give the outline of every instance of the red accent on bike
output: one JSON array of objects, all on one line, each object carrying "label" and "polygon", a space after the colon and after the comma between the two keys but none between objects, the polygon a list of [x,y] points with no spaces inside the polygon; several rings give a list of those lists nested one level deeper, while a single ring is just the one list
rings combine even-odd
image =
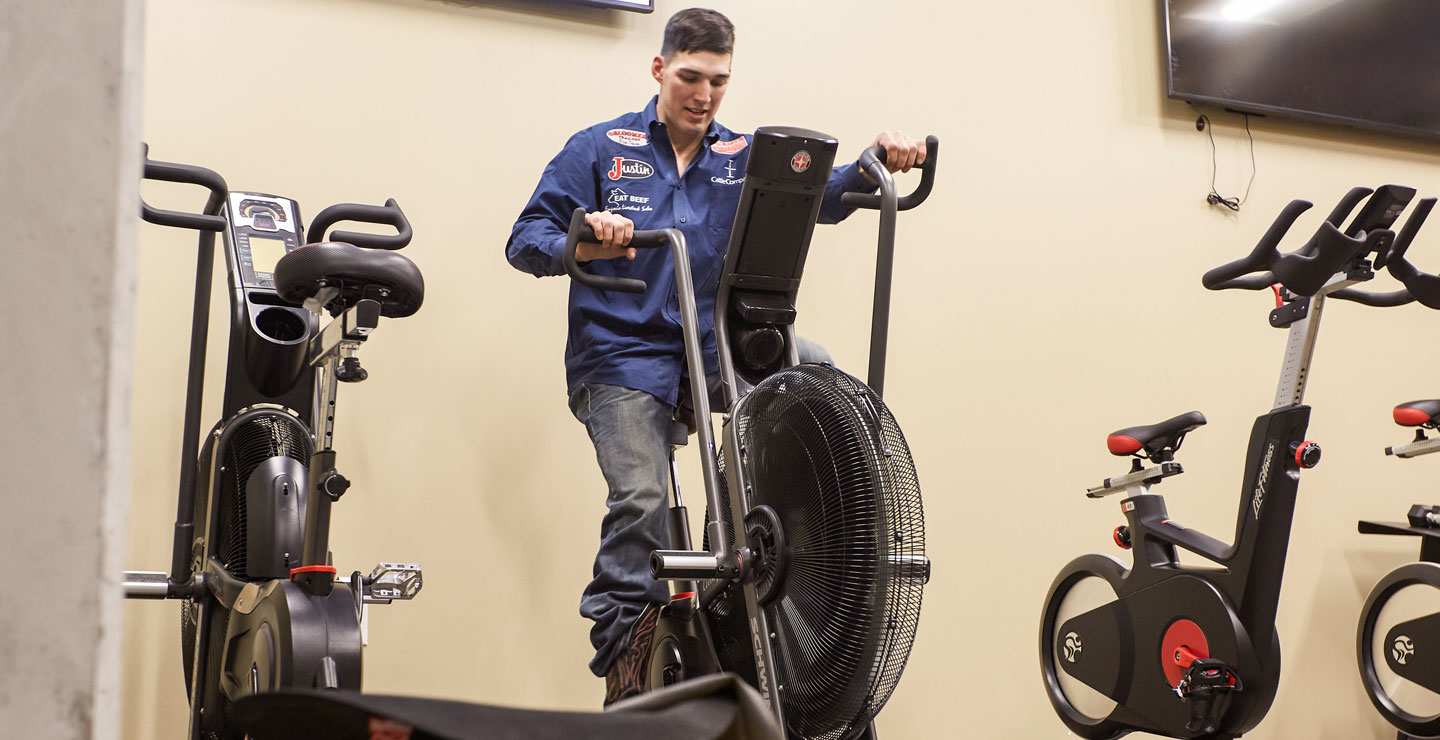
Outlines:
[{"label": "red accent on bike", "polygon": [[1398,407],[1393,410],[1393,419],[1397,424],[1407,426],[1420,426],[1430,421],[1430,415],[1419,409]]},{"label": "red accent on bike", "polygon": [[336,567],[325,565],[313,565],[311,566],[304,566],[291,569],[290,576],[292,580],[299,574],[314,572],[319,572],[328,573],[333,575],[337,573]]},{"label": "red accent on bike", "polygon": [[1142,444],[1136,439],[1128,435],[1116,435],[1112,434],[1107,436],[1107,448],[1112,454],[1121,455],[1132,454],[1138,451],[1142,448]]},{"label": "red accent on bike", "polygon": [[1131,545],[1125,543],[1121,537],[1121,530],[1125,528],[1125,525],[1121,525],[1116,527],[1112,533],[1112,537],[1116,544],[1120,548],[1128,550],[1131,549]]},{"label": "red accent on bike", "polygon": [[1162,670],[1173,688],[1178,686],[1191,665],[1196,659],[1210,658],[1208,643],[1202,630],[1196,623],[1187,619],[1179,619],[1172,623],[1163,635],[1160,650],[1160,658]]},{"label": "red accent on bike", "polygon": [[1302,468],[1308,468],[1305,463],[1303,457],[1308,448],[1316,443],[1306,440],[1296,447],[1295,456],[1296,465]]},{"label": "red accent on bike", "polygon": [[1278,283],[1272,285],[1271,288],[1275,295],[1276,304],[1276,308],[1279,308],[1283,306],[1283,301],[1281,291],[1283,286]]},{"label": "red accent on bike", "polygon": [[671,596],[670,600],[674,601],[691,598],[696,594],[692,591],[690,592],[684,592],[675,594]]}]

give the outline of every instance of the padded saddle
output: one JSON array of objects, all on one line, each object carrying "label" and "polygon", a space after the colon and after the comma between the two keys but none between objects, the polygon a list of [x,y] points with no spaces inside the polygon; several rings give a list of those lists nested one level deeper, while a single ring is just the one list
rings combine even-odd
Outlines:
[{"label": "padded saddle", "polygon": [[1440,399],[1435,400],[1418,400],[1397,405],[1393,411],[1393,418],[1396,423],[1403,426],[1424,426],[1433,427],[1440,422]]},{"label": "padded saddle", "polygon": [[1174,450],[1178,447],[1185,434],[1207,423],[1206,419],[1200,411],[1192,411],[1155,424],[1129,427],[1112,432],[1107,438],[1107,447],[1112,454],[1119,456],[1139,454],[1142,449],[1148,457],[1156,457],[1164,449]]},{"label": "padded saddle", "polygon": [[316,242],[290,252],[276,263],[274,277],[277,291],[283,300],[298,304],[314,296],[327,287],[336,287],[340,293],[324,307],[334,316],[366,298],[380,302],[382,316],[396,318],[409,316],[417,312],[423,301],[424,288],[423,277],[415,264],[397,252],[362,248],[344,242]]}]

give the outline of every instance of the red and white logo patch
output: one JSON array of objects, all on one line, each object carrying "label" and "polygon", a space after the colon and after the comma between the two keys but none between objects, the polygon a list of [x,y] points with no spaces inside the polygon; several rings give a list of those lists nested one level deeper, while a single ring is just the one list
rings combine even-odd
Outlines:
[{"label": "red and white logo patch", "polygon": [[638,131],[625,129],[612,129],[606,133],[607,138],[622,145],[630,147],[642,147],[647,145],[648,141],[648,137],[646,133]]},{"label": "red and white logo patch", "polygon": [[800,150],[793,155],[790,161],[790,166],[795,173],[803,173],[808,169],[812,162],[811,155],[806,150]]},{"label": "red and white logo patch", "polygon": [[647,162],[615,156],[612,160],[612,168],[606,173],[610,180],[614,181],[622,178],[637,179],[642,179],[650,177],[654,174],[654,167]]},{"label": "red and white logo patch", "polygon": [[711,149],[719,154],[732,155],[742,150],[749,144],[743,136],[729,141],[719,142],[712,145]]}]

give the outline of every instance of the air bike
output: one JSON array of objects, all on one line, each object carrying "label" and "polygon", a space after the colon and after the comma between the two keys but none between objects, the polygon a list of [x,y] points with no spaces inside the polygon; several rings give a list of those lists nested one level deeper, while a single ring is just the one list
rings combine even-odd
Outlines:
[{"label": "air bike", "polygon": [[[1440,506],[1412,505],[1404,522],[1359,521],[1358,530],[1363,534],[1419,536],[1420,542],[1419,560],[1396,568],[1381,579],[1368,596],[1360,615],[1356,649],[1361,678],[1371,700],[1381,715],[1397,729],[1399,740],[1440,737],[1440,617]],[[1440,451],[1440,439],[1427,437],[1425,430],[1440,429],[1440,400],[1428,399],[1399,404],[1392,412],[1395,423],[1416,429],[1412,441],[1386,448],[1385,453],[1405,460]],[[1418,271],[1404,256],[1409,243],[1402,235],[1390,253],[1388,271],[1405,285],[1407,293],[1430,309],[1440,309],[1440,277]],[[1435,198],[1422,199],[1412,220],[1423,219],[1436,202]]]},{"label": "air bike", "polygon": [[[1290,227],[1312,204],[1295,200],[1286,207],[1249,256],[1207,272],[1202,283],[1211,290],[1275,288],[1278,306],[1268,315],[1271,326],[1288,328],[1289,334],[1273,409],[1256,419],[1248,446],[1233,545],[1173,522],[1152,486],[1184,471],[1174,457],[1186,435],[1207,422],[1200,412],[1190,412],[1161,422],[1117,430],[1106,441],[1112,455],[1133,457],[1130,470],[1087,491],[1092,499],[1124,492],[1119,506],[1127,521],[1113,532],[1116,545],[1133,553],[1131,568],[1106,555],[1079,556],[1063,568],[1049,589],[1040,624],[1040,661],[1046,691],[1059,717],[1075,735],[1095,740],[1138,731],[1179,738],[1229,739],[1251,730],[1262,720],[1274,698],[1281,667],[1275,616],[1301,469],[1317,465],[1321,449],[1305,437],[1310,408],[1302,404],[1320,320],[1328,296],[1377,305],[1394,305],[1394,294],[1368,294],[1349,287],[1374,277],[1370,255],[1383,262],[1396,238],[1389,228],[1414,195],[1414,189],[1387,185],[1375,191],[1356,187],[1346,195],[1302,248],[1283,255],[1276,248]],[[1178,549],[1214,563],[1204,568],[1180,564]],[[1340,223],[1363,201],[1364,205],[1342,232]],[[1412,236],[1419,224],[1412,215],[1404,232]]]},{"label": "air bike", "polygon": [[[923,203],[933,183],[938,142],[930,136],[917,192],[900,198],[877,146],[864,151],[859,162],[880,186],[880,194],[845,194],[845,205],[881,210],[869,385],[829,365],[799,363],[794,328],[801,272],[838,144],[826,135],[803,129],[767,126],[754,133],[735,222],[718,286],[714,332],[725,415],[720,452],[716,450],[687,244],[679,229],[634,232],[630,247],[671,248],[694,417],[680,410],[670,436],[671,449],[686,442],[689,425],[697,432],[706,497],[704,549],[694,550],[678,485],[672,485],[671,549],[652,554],[651,574],[672,583],[672,600],[660,611],[646,678],[652,690],[718,671],[738,673],[767,703],[789,738],[837,740],[875,735],[871,721],[898,683],[918,625],[923,586],[929,575],[918,481],[904,436],[881,398],[885,362],[890,281],[896,213]],[[573,213],[563,260],[574,280],[593,289],[637,293],[656,287],[624,276],[591,274],[575,262],[576,245],[595,236],[584,224],[585,207]]]},{"label": "air bike", "polygon": [[[199,185],[210,191],[201,213],[160,210],[142,202],[142,216],[148,223],[200,231],[173,554],[170,572],[126,572],[124,583],[127,598],[181,599],[181,638],[190,708],[189,738],[215,740],[244,737],[231,715],[232,703],[245,696],[291,687],[360,688],[364,611],[369,605],[413,598],[423,585],[419,565],[383,562],[368,573],[338,574],[327,547],[332,507],[351,484],[338,470],[332,441],[338,385],[367,379],[358,354],[382,320],[414,315],[423,301],[423,278],[414,263],[394,251],[410,243],[412,228],[393,198],[383,206],[339,204],[320,211],[305,231],[297,202],[265,193],[230,191],[221,175],[205,168],[150,160],[146,152],[144,179]],[[221,418],[202,438],[200,425],[216,234],[222,235],[231,311]],[[326,230],[343,221],[388,225],[397,231],[390,235]]]}]

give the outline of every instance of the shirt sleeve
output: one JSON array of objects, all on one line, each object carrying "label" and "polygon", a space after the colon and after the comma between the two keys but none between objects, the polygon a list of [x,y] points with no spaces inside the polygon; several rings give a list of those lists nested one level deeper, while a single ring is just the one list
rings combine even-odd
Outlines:
[{"label": "shirt sleeve", "polygon": [[565,274],[561,258],[571,215],[576,207],[584,207],[587,212],[596,210],[599,199],[598,187],[593,174],[595,155],[594,144],[585,130],[572,135],[561,150],[547,165],[535,190],[513,227],[505,248],[507,260],[516,268],[539,277]]},{"label": "shirt sleeve", "polygon": [[856,209],[842,205],[841,196],[847,192],[874,193],[878,186],[872,185],[865,179],[857,162],[833,168],[822,201],[818,222],[825,224],[833,224],[838,223],[850,215]]}]

